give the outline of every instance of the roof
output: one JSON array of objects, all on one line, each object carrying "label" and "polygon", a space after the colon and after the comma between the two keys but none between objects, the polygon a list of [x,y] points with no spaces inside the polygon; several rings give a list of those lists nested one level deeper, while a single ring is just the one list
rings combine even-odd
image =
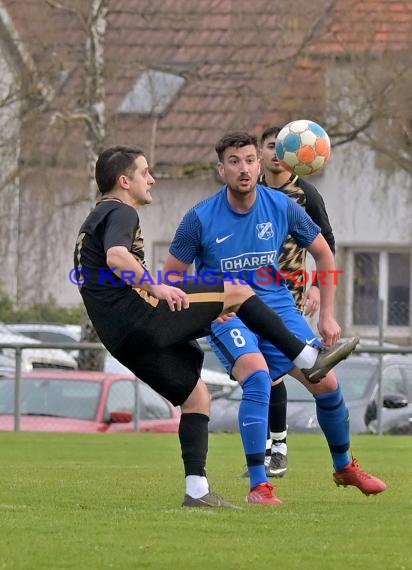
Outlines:
[{"label": "roof", "polygon": [[[152,162],[178,166],[177,174],[190,173],[216,161],[214,145],[225,130],[246,129],[258,132],[269,124],[282,124],[300,115],[322,123],[325,56],[347,57],[367,52],[375,55],[382,52],[407,50],[412,44],[412,0],[338,0],[334,2],[323,0],[306,1],[304,10],[291,9],[290,3],[278,2],[274,10],[272,1],[263,0],[166,0],[109,0],[105,53],[106,98],[108,123],[107,143],[131,142],[143,146]],[[27,42],[35,62],[64,99],[82,102],[84,98],[79,65],[84,58],[85,35],[76,11],[52,8],[53,3],[40,0],[3,0],[22,39]],[[67,154],[77,155],[74,141]],[[168,80],[161,85],[162,74],[167,74]],[[66,134],[64,149],[68,148],[70,141]],[[146,111],[151,103],[155,111],[151,114]],[[143,93],[140,107],[135,98]],[[149,78],[154,81],[151,95]],[[56,145],[50,151],[59,152]],[[74,0],[65,4],[75,6]],[[324,12],[329,5],[333,10]]]},{"label": "roof", "polygon": [[408,0],[339,0],[330,17],[326,19],[321,33],[311,49],[312,54],[335,55],[359,55],[365,53],[369,55],[381,55],[386,52],[399,52],[409,50],[412,46],[412,2]]}]

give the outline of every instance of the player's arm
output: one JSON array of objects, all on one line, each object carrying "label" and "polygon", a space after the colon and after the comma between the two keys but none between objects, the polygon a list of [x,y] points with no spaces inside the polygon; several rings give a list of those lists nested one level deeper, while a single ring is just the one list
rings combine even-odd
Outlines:
[{"label": "player's arm", "polygon": [[199,254],[201,247],[201,240],[202,226],[194,207],[185,214],[178,227],[169,249],[169,255],[164,266],[162,275],[163,281],[169,282],[175,282],[181,280],[185,272]]},{"label": "player's arm", "polygon": [[174,256],[170,254],[166,260],[162,273],[162,278],[163,282],[170,283],[181,281],[185,273],[191,264],[181,261]]},{"label": "player's arm", "polygon": [[141,289],[145,290],[155,297],[166,301],[171,311],[179,310],[189,307],[189,301],[187,296],[181,289],[163,284],[157,285],[155,281],[148,272],[124,246],[113,246],[107,250],[106,257],[107,266],[119,277],[123,278],[125,282],[132,286],[137,286]]},{"label": "player's arm", "polygon": [[324,201],[322,197],[316,188],[306,182],[304,188],[306,196],[306,212],[311,218],[320,228],[322,234],[329,246],[333,254],[335,254],[335,239],[329,219]]},{"label": "player's arm", "polygon": [[[306,197],[306,212],[311,218],[320,228],[322,234],[329,246],[333,254],[335,254],[335,240],[332,228],[329,219],[324,201],[318,190],[314,186],[299,178],[299,186],[304,190]],[[304,295],[305,310],[304,315],[312,316],[318,310],[320,303],[320,298],[319,283],[317,279],[314,279],[312,284],[306,291]]]},{"label": "player's arm", "polygon": [[[157,298],[165,300],[172,311],[188,307],[189,303],[187,295],[179,289],[161,284],[157,286],[153,279],[142,279],[146,270],[130,251],[137,228],[139,224],[139,219],[137,213],[133,207],[123,207],[113,210],[108,216],[105,227],[103,237],[103,245],[106,256],[106,264],[116,275],[132,286],[136,286],[147,291]],[[148,271],[145,275],[149,278]]]},{"label": "player's arm", "polygon": [[307,214],[303,209],[291,200],[288,201],[288,220],[289,232],[300,247],[307,248],[314,258],[316,263],[316,268],[318,272],[320,285],[320,310],[318,328],[321,335],[326,344],[334,344],[340,337],[341,330],[334,318],[335,276],[335,262],[334,257],[319,228]]},{"label": "player's arm", "polygon": [[334,317],[334,303],[336,287],[335,282],[335,260],[328,244],[322,235],[320,233],[307,249],[315,259],[317,273],[319,277],[320,303],[320,308],[318,329],[323,339],[326,344],[334,344],[340,338],[341,330]]}]

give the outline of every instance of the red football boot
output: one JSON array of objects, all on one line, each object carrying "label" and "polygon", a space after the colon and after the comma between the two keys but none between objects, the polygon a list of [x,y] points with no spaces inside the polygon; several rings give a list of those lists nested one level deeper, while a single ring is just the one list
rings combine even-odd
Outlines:
[{"label": "red football boot", "polygon": [[386,490],[386,484],[381,480],[367,473],[361,469],[356,459],[352,457],[352,463],[340,471],[333,473],[333,479],[337,486],[356,486],[360,491],[366,495],[381,493]]},{"label": "red football boot", "polygon": [[276,490],[272,484],[266,482],[258,485],[251,489],[245,500],[249,503],[257,504],[276,505],[281,505],[282,501],[274,494]]}]

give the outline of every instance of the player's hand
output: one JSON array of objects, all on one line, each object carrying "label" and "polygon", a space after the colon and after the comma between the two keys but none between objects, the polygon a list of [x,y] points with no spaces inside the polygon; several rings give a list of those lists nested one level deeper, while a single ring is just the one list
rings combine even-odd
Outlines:
[{"label": "player's hand", "polygon": [[333,317],[327,317],[321,316],[318,323],[318,329],[321,336],[325,345],[329,346],[336,343],[340,339],[341,333],[341,329],[339,325]]},{"label": "player's hand", "polygon": [[171,286],[164,284],[154,285],[151,288],[150,293],[157,298],[166,301],[171,311],[174,312],[175,310],[180,311],[189,307],[189,299],[186,293],[180,289],[176,287]]},{"label": "player's hand", "polygon": [[219,316],[215,321],[216,322],[219,324],[229,321],[234,317],[236,316],[236,313],[232,312],[229,312]]},{"label": "player's hand", "polygon": [[303,301],[304,299],[304,316],[313,316],[319,308],[320,304],[320,289],[316,286],[311,286],[304,294]]}]

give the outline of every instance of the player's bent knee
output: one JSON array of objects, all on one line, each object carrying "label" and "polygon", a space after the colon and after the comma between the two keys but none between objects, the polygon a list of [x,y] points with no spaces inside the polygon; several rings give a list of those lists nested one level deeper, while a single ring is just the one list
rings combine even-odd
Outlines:
[{"label": "player's bent knee", "polygon": [[318,395],[336,391],[338,388],[338,381],[336,375],[333,371],[330,371],[319,383],[315,384],[310,384],[311,392],[314,395]]},{"label": "player's bent knee", "polygon": [[271,385],[274,386],[278,385],[284,381],[284,377],[283,376],[281,377],[271,381]]},{"label": "player's bent knee", "polygon": [[243,388],[243,399],[267,405],[269,405],[271,384],[268,372],[265,370],[257,370],[252,374],[246,378],[242,386]]},{"label": "player's bent knee", "polygon": [[202,380],[199,380],[191,393],[185,402],[181,406],[182,412],[187,413],[201,413],[210,416],[210,395],[207,387]]},{"label": "player's bent knee", "polygon": [[236,361],[233,367],[232,372],[232,376],[241,384],[245,379],[258,370],[262,370],[269,371],[265,360],[262,354],[258,352],[259,353],[251,353],[245,354],[239,357]]}]

